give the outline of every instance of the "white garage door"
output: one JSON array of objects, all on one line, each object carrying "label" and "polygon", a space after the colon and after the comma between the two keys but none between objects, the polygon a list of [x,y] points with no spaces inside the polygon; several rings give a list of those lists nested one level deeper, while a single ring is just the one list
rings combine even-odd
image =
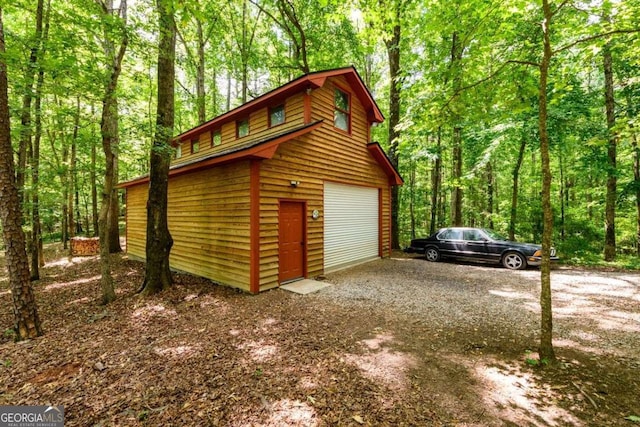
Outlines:
[{"label": "white garage door", "polygon": [[324,186],[324,268],[325,272],[333,271],[347,266],[377,258],[379,254],[379,214],[378,189],[326,182]]}]

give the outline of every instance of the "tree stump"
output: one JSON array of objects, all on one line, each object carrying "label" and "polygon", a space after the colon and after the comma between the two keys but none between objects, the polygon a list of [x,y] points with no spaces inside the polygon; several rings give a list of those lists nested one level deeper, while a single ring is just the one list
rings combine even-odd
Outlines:
[{"label": "tree stump", "polygon": [[100,243],[98,237],[89,238],[85,237],[72,237],[70,240],[70,250],[72,256],[89,256],[98,255],[100,251]]}]

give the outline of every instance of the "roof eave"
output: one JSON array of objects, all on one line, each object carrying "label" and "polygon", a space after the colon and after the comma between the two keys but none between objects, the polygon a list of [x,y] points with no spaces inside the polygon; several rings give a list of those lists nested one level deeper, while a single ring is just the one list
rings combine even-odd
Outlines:
[{"label": "roof eave", "polygon": [[390,185],[395,186],[399,186],[403,185],[404,181],[399,173],[386,154],[378,142],[372,142],[367,144],[367,148],[371,154],[385,172],[389,178]]}]

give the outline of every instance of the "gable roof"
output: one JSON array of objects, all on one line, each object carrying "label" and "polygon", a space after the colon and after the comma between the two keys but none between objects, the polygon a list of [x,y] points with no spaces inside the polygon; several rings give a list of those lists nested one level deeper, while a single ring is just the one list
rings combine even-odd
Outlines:
[{"label": "gable roof", "polygon": [[383,121],[384,117],[369,91],[355,68],[351,66],[343,68],[310,73],[302,76],[288,83],[262,95],[240,106],[191,129],[184,132],[176,137],[174,141],[186,141],[201,133],[215,129],[228,122],[240,119],[259,109],[285,100],[289,96],[307,89],[316,89],[322,87],[328,78],[332,77],[343,76],[347,81],[362,104],[366,112],[369,121],[379,123]]}]

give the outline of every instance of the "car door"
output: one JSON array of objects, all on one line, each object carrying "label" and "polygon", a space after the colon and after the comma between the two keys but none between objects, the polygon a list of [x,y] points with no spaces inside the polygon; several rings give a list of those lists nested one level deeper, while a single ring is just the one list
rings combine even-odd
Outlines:
[{"label": "car door", "polygon": [[439,245],[440,250],[443,256],[462,256],[458,252],[458,247],[462,242],[462,231],[458,229],[447,229],[438,235]]},{"label": "car door", "polygon": [[468,230],[464,230],[463,233],[464,248],[465,256],[475,258],[482,259],[486,259],[488,256],[488,248],[487,244],[488,240],[483,234],[480,230],[472,229]]}]

